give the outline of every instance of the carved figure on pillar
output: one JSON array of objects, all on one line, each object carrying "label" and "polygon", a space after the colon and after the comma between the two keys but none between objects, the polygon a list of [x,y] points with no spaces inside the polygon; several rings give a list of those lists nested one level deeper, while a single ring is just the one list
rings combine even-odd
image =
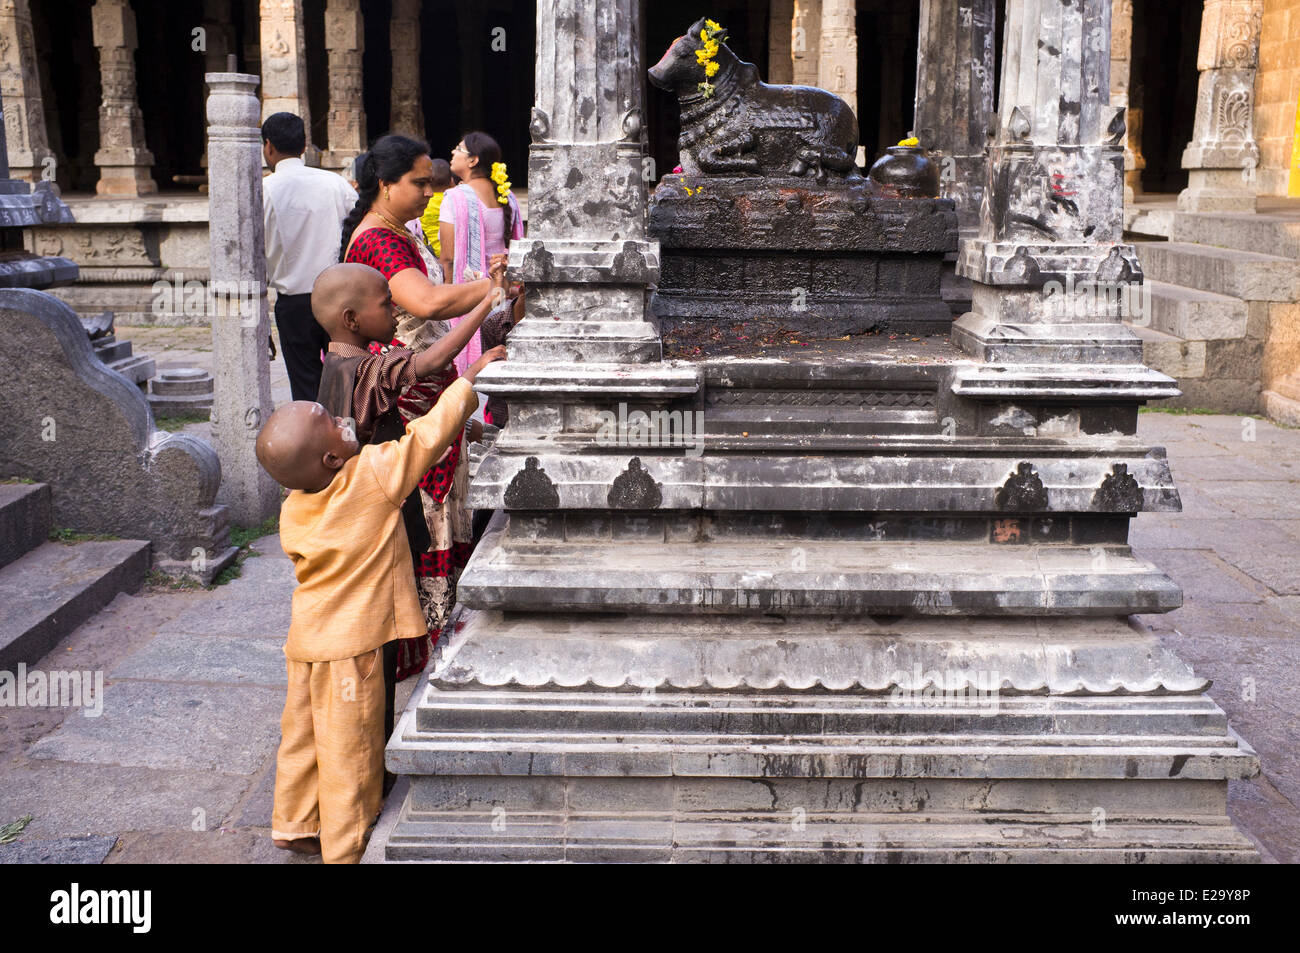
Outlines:
[{"label": "carved figure on pillar", "polygon": [[392,59],[392,87],[390,127],[392,131],[421,139],[425,139],[425,127],[421,96],[420,69],[420,0],[393,0],[390,28]]},{"label": "carved figure on pillar", "polygon": [[307,132],[307,145],[303,158],[307,165],[320,165],[320,150],[311,141],[312,127],[308,94],[305,29],[303,17],[302,0],[261,0],[260,13],[262,104],[262,121],[277,112],[290,112],[302,118]]}]

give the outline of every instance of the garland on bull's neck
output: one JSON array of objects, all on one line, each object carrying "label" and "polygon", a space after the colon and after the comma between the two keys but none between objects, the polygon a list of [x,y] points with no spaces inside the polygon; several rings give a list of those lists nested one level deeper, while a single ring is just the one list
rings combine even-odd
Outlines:
[{"label": "garland on bull's neck", "polygon": [[695,51],[696,60],[704,69],[706,79],[697,86],[704,99],[710,98],[714,92],[714,86],[708,80],[717,74],[720,65],[716,60],[720,42],[727,40],[724,28],[711,19],[706,19],[705,25],[700,32],[700,48]]}]

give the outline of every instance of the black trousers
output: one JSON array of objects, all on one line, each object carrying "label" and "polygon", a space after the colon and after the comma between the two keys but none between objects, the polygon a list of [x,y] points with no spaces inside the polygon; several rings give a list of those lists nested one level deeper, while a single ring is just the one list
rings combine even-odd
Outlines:
[{"label": "black trousers", "polygon": [[293,400],[316,401],[322,370],[321,351],[328,347],[329,336],[315,320],[310,304],[311,294],[279,295],[275,303],[274,314],[280,342],[280,349],[287,369]]}]

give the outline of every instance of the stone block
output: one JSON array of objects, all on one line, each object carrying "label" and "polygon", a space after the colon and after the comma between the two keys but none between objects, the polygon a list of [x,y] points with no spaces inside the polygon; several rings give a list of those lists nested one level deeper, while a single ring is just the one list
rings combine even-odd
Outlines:
[{"label": "stone block", "polygon": [[0,470],[41,480],[51,485],[54,522],[61,527],[151,541],[153,558],[191,561],[197,548],[213,560],[228,547],[224,523],[214,526],[206,514],[213,506],[222,469],[209,445],[187,434],[156,435],[146,400],[140,389],[96,360],[82,324],[66,305],[40,292],[12,290],[0,292],[0,317],[8,328],[0,354],[10,365],[30,368],[32,373],[9,376],[0,388],[0,412],[13,423],[0,447]]}]

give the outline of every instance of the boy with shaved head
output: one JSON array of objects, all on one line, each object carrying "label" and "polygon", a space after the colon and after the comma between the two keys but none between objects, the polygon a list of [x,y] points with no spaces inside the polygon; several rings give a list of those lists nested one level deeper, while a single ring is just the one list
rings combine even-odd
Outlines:
[{"label": "boy with shaved head", "polygon": [[360,860],[367,830],[379,810],[383,778],[384,720],[383,646],[393,639],[418,635],[425,631],[400,513],[402,503],[431,464],[445,451],[478,405],[471,384],[482,367],[505,356],[503,348],[488,352],[445,392],[428,414],[412,421],[399,440],[360,445],[350,419],[332,415],[318,403],[296,401],[276,409],[259,434],[255,449],[263,468],[290,491],[281,509],[281,543],[293,562],[298,584],[292,597],[292,620],[285,648],[288,682],[276,776],[271,830],[276,846],[304,853],[321,853],[325,862],[354,863]]},{"label": "boy with shaved head", "polygon": [[[419,351],[392,346],[377,354],[370,351],[371,343],[387,344],[394,339],[396,325],[388,282],[378,270],[362,263],[337,263],[321,271],[312,290],[312,311],[329,338],[317,399],[329,413],[354,420],[356,437],[363,444],[400,439],[405,429],[397,403],[404,390],[420,382],[440,378],[482,323],[495,299],[503,295],[505,261],[494,262],[493,282],[483,300],[457,326]],[[419,490],[412,489],[403,506],[402,515],[413,560],[430,547],[431,539]],[[383,671],[386,687],[384,718],[385,733],[392,733],[395,711],[394,699],[398,670],[397,643],[386,646]],[[444,322],[427,322],[429,333],[444,327]],[[385,780],[386,789],[393,780],[390,774]]]}]

